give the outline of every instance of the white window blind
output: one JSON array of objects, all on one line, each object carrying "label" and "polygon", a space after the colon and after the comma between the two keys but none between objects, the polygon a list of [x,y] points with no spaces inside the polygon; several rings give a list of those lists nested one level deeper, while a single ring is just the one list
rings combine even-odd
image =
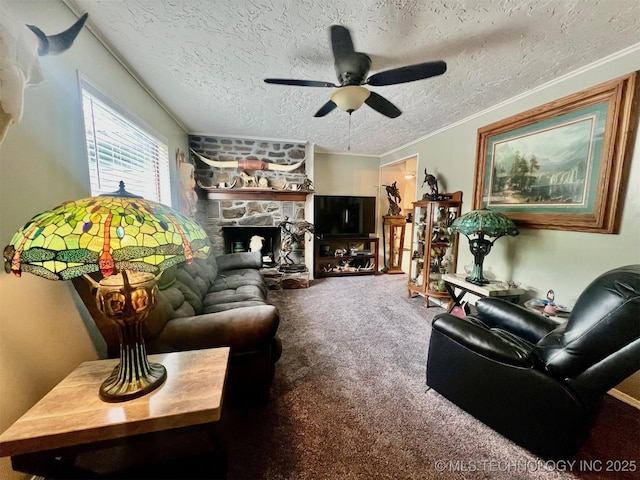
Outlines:
[{"label": "white window blind", "polygon": [[82,82],[83,107],[92,197],[118,190],[120,180],[124,181],[126,190],[133,194],[171,206],[168,146],[121,113],[116,106],[86,83]]}]

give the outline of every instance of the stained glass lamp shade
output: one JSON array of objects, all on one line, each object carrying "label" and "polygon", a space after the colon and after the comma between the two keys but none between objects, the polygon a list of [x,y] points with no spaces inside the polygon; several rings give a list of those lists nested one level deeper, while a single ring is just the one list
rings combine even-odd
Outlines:
[{"label": "stained glass lamp shade", "polygon": [[[474,257],[474,266],[471,275],[466,278],[468,282],[480,285],[488,284],[489,282],[483,275],[483,264],[484,258],[490,251],[496,240],[505,235],[516,236],[519,234],[518,228],[510,219],[501,213],[486,209],[480,209],[468,213],[456,219],[450,227],[451,231],[455,233],[461,233],[466,236],[469,241],[470,246],[470,250]],[[493,241],[484,237],[493,237]],[[473,234],[476,238],[470,238]]]},{"label": "stained glass lamp shade", "polygon": [[[36,215],[14,235],[10,243],[4,250],[5,270],[19,276],[23,271],[53,280],[67,280],[82,276],[90,282],[96,291],[96,301],[101,312],[116,324],[120,340],[120,364],[100,388],[100,397],[107,401],[123,401],[143,395],[160,386],[167,376],[163,365],[148,362],[142,332],[144,320],[155,303],[156,281],[163,270],[183,262],[191,263],[194,258],[206,258],[211,247],[206,232],[192,219],[166,206],[129,194],[121,183],[119,191],[108,195],[66,202],[56,208]],[[89,274],[100,272],[103,277],[98,284]]]}]

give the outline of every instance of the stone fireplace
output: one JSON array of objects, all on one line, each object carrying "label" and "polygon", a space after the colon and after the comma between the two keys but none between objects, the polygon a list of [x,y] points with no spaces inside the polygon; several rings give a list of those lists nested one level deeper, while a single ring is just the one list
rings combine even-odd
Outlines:
[{"label": "stone fireplace", "polygon": [[[196,218],[208,234],[212,244],[211,255],[216,256],[233,252],[233,242],[242,242],[243,248],[248,251],[251,237],[256,234],[265,238],[262,250],[264,257],[272,256],[275,263],[279,259],[280,245],[280,224],[287,219],[292,222],[305,220],[305,206],[308,193],[287,189],[286,185],[302,183],[306,176],[309,147],[304,144],[241,139],[234,139],[205,136],[189,136],[190,148],[209,159],[224,161],[246,159],[289,165],[293,165],[307,156],[307,161],[293,172],[282,172],[265,170],[249,171],[250,175],[267,178],[271,187],[266,190],[237,185],[230,189],[204,188],[199,182]],[[203,163],[193,154],[191,160],[196,167],[196,175],[217,182],[231,182],[241,174],[241,170],[213,167]],[[305,248],[312,248],[312,243],[308,240],[290,255],[296,263],[305,263]]]}]

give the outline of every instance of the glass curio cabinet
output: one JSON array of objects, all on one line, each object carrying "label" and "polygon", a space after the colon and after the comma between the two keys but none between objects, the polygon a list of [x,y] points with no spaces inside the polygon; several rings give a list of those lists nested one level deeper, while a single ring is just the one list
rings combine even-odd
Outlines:
[{"label": "glass curio cabinet", "polygon": [[414,207],[411,238],[411,257],[408,284],[408,294],[410,298],[416,295],[424,296],[425,306],[429,307],[429,298],[439,298],[446,301],[450,296],[447,292],[442,276],[447,273],[455,273],[457,265],[458,235],[451,232],[450,227],[454,220],[460,215],[462,200],[462,191],[440,195],[446,199],[431,200],[427,199],[412,203]]}]

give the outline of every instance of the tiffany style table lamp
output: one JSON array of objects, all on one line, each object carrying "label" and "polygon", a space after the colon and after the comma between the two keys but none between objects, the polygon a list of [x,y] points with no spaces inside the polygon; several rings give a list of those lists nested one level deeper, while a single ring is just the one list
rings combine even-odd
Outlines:
[{"label": "tiffany style table lamp", "polygon": [[[472,272],[470,276],[466,277],[466,281],[479,285],[484,285],[490,283],[483,275],[483,264],[484,258],[490,251],[496,240],[505,235],[516,236],[520,233],[516,226],[511,220],[501,213],[485,209],[482,209],[469,212],[455,220],[449,229],[455,233],[459,232],[466,236],[469,241],[470,250],[474,257],[474,264]],[[492,241],[484,237],[494,237]],[[476,238],[470,238],[470,235],[476,235]]]},{"label": "tiffany style table lamp", "polygon": [[[23,271],[53,280],[67,280],[82,276],[90,282],[96,293],[98,309],[117,326],[120,342],[120,363],[100,387],[100,396],[104,401],[117,402],[142,396],[160,386],[166,378],[166,369],[161,364],[148,362],[142,331],[145,318],[155,304],[156,282],[163,270],[182,262],[192,263],[194,257],[206,258],[211,248],[206,232],[192,219],[161,204],[145,200],[124,190],[124,184],[120,181],[120,190],[111,194],[66,202],[56,208],[36,215],[14,235],[10,243],[4,250],[5,270],[19,277]],[[98,284],[89,274],[101,272],[103,277]]]}]

